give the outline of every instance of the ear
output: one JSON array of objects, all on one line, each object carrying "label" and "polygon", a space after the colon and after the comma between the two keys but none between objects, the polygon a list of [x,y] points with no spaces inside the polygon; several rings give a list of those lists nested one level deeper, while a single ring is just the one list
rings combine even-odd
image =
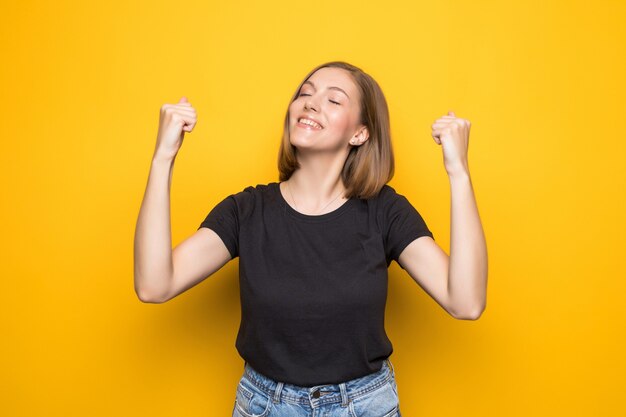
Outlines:
[{"label": "ear", "polygon": [[357,132],[350,140],[350,145],[355,146],[359,146],[363,144],[369,137],[369,132],[366,126],[362,125],[360,129]]}]

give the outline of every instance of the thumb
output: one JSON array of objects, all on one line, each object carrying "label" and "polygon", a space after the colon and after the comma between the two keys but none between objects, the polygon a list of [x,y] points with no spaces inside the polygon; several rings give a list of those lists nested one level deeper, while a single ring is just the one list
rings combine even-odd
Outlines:
[{"label": "thumb", "polygon": [[183,96],[179,101],[179,105],[181,103],[187,103],[188,101],[186,97],[187,96]]},{"label": "thumb", "polygon": [[453,111],[449,110],[448,115],[455,117],[456,117]]}]

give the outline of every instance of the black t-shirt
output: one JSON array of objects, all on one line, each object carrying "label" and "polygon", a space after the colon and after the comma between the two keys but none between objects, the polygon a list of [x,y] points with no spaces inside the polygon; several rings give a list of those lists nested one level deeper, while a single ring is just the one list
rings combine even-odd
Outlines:
[{"label": "black t-shirt", "polygon": [[405,247],[420,236],[433,236],[418,211],[389,185],[384,185],[377,196],[369,199],[351,198],[334,211],[320,215],[307,215],[294,210],[282,196],[278,182],[247,187],[242,191],[228,196],[213,208],[199,227],[208,227],[220,236],[233,258],[239,257],[239,271],[241,306],[241,322],[236,341],[236,347],[241,357],[259,372],[277,381],[303,386],[339,383],[380,370],[383,362],[394,351],[384,329],[384,318],[388,280],[387,270],[392,260],[396,261]]}]

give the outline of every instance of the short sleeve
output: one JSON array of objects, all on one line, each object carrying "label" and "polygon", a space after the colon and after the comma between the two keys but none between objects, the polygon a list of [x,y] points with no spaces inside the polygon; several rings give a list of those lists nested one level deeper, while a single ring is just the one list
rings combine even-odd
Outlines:
[{"label": "short sleeve", "polygon": [[389,187],[383,199],[385,246],[386,255],[388,265],[393,259],[397,262],[400,255],[407,246],[416,239],[423,236],[429,236],[434,239],[432,232],[429,229],[420,213],[414,207],[405,196],[396,193],[392,187]]},{"label": "short sleeve", "polygon": [[207,215],[198,228],[206,227],[211,229],[220,237],[230,253],[232,258],[239,257],[239,237],[240,227],[244,213],[250,212],[252,195],[250,187],[240,193],[229,195],[216,205]]}]

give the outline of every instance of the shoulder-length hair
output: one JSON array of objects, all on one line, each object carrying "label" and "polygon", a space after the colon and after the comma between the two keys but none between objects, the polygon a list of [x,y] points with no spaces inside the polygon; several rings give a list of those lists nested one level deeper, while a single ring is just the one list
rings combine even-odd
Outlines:
[{"label": "shoulder-length hair", "polygon": [[[376,196],[385,184],[391,180],[394,174],[394,158],[391,140],[389,114],[387,103],[383,93],[379,85],[371,76],[355,66],[342,61],[332,61],[320,65],[310,71],[300,84],[291,98],[289,105],[296,99],[304,82],[319,69],[325,67],[341,68],[348,71],[358,88],[361,96],[360,111],[361,123],[367,127],[369,134],[368,139],[362,144],[358,146],[352,146],[344,164],[341,174],[341,178],[346,189],[346,198],[354,197],[366,199]],[[296,157],[296,148],[290,143],[289,132],[289,106],[285,118],[281,145],[279,150],[278,159],[279,181],[287,181],[300,165]]]}]

